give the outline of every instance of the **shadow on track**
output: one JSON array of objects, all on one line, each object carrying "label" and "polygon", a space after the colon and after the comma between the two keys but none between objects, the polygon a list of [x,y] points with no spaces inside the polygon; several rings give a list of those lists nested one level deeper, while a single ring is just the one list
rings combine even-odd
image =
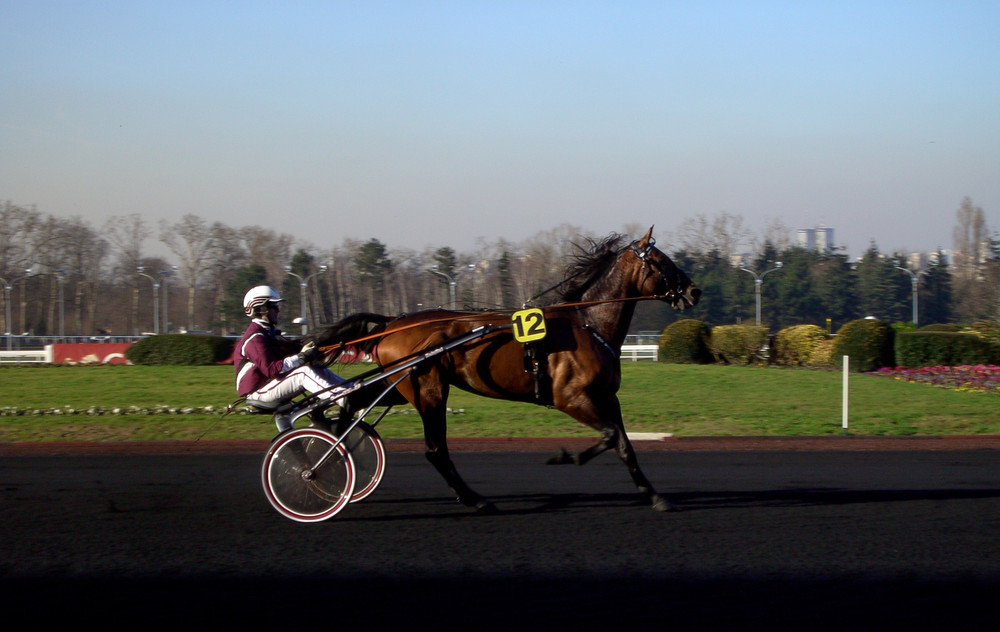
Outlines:
[{"label": "shadow on track", "polygon": [[[970,490],[955,489],[935,490],[855,490],[812,488],[814,489],[770,490],[750,492],[716,491],[676,493],[670,496],[676,507],[671,513],[719,510],[723,509],[815,507],[901,502],[968,500],[1000,498],[1000,489]],[[379,508],[378,515],[347,512],[337,517],[337,522],[382,522],[466,518],[473,520],[490,516],[512,516],[554,513],[602,508],[608,510],[625,507],[636,507],[644,505],[643,499],[634,493],[568,493],[558,494],[532,493],[523,494],[493,495],[499,513],[486,515],[467,512],[442,513],[440,509],[459,505],[457,500],[438,496],[387,500],[366,500],[364,505]],[[420,510],[415,512],[407,511],[410,507]],[[401,513],[392,513],[398,507]]]}]

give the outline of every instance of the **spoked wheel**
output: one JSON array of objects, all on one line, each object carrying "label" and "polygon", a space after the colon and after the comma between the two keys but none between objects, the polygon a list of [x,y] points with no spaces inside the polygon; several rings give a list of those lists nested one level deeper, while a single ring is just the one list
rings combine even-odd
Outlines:
[{"label": "spoked wheel", "polygon": [[342,444],[335,447],[336,438],[328,432],[314,428],[305,428],[290,431],[278,437],[271,445],[262,465],[262,482],[267,499],[276,510],[286,517],[299,522],[315,522],[328,519],[340,511],[350,501],[353,494],[356,478],[354,465],[350,455]]},{"label": "spoked wheel", "polygon": [[363,422],[359,422],[348,434],[343,443],[350,455],[355,468],[356,480],[354,491],[349,502],[356,502],[363,499],[372,493],[379,486],[385,471],[385,451],[383,443],[374,428]]}]

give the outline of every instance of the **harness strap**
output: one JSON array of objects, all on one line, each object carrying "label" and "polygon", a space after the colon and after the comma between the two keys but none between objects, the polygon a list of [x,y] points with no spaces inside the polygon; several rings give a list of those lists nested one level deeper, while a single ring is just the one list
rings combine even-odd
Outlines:
[{"label": "harness strap", "polygon": [[615,358],[619,358],[619,352],[616,352],[613,348],[595,328],[588,324],[583,324],[583,330],[587,331],[611,353]]}]

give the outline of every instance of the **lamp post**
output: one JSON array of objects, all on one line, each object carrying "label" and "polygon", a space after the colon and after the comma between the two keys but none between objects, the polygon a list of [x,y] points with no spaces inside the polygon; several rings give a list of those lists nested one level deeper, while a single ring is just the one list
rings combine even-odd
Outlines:
[{"label": "lamp post", "polygon": [[[428,268],[428,271],[447,280],[449,288],[451,307],[452,311],[456,309],[456,292],[457,280],[445,273],[440,271],[438,265],[434,264]],[[458,278],[461,278],[461,272],[475,270],[475,264],[468,264],[468,266],[459,271]]]},{"label": "lamp post", "polygon": [[740,269],[752,275],[754,279],[755,287],[756,311],[756,325],[761,326],[761,295],[763,280],[765,276],[771,272],[781,269],[783,265],[781,261],[775,262],[775,267],[766,271],[759,275],[755,272],[746,267],[746,263],[741,261],[740,265]]},{"label": "lamp post", "polygon": [[10,305],[12,285],[6,279],[0,278],[3,283],[5,302],[5,320],[6,330],[5,334],[7,351],[12,350],[12,340],[11,309]]},{"label": "lamp post", "polygon": [[893,263],[895,268],[909,274],[911,281],[911,286],[912,320],[914,327],[918,327],[918,288],[920,275],[924,274],[937,263],[933,263],[927,268],[919,270],[915,273],[908,268],[900,266],[898,260],[894,260]]},{"label": "lamp post", "polygon": [[[10,281],[0,278],[3,285],[5,300],[5,320],[7,332],[5,332],[7,351],[12,350],[12,341],[13,333],[11,307],[11,292],[13,288],[13,283],[20,279],[16,278]],[[26,275],[30,275],[31,271],[29,267],[26,271]],[[24,289],[22,286],[22,294]]]},{"label": "lamp post", "polygon": [[151,276],[144,273],[144,266],[137,266],[137,271],[139,275],[145,277],[150,280],[153,290],[153,328],[154,334],[159,334],[159,294],[160,284]]},{"label": "lamp post", "polygon": [[168,281],[170,276],[177,272],[178,266],[174,265],[168,270],[164,270],[160,271],[159,275],[163,280],[161,286],[163,290],[163,318],[162,320],[164,333],[169,334],[170,327],[168,301],[169,299],[169,290]]},{"label": "lamp post", "polygon": [[301,334],[306,336],[308,329],[306,315],[306,295],[309,281],[317,275],[324,273],[328,270],[328,265],[322,264],[318,271],[304,278],[292,272],[290,264],[285,266],[286,273],[298,279],[300,283],[300,306]]},{"label": "lamp post", "polygon": [[56,272],[58,284],[59,317],[59,334],[60,338],[65,338],[65,321],[64,298],[64,285],[66,273],[65,269],[58,269]]}]

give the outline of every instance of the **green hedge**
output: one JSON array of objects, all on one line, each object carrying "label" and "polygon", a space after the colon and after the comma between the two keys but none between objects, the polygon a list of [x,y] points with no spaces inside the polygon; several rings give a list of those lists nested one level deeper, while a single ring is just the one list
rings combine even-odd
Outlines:
[{"label": "green hedge", "polygon": [[671,324],[665,329],[661,335],[659,346],[659,359],[664,362],[705,364],[714,362],[709,343],[711,332],[710,328],[702,321],[693,319],[684,319]]},{"label": "green hedge", "polygon": [[712,328],[709,340],[710,349],[718,361],[730,364],[750,364],[766,342],[769,331],[767,327],[752,325],[721,325]]},{"label": "green hedge", "polygon": [[135,365],[206,365],[217,364],[229,360],[232,356],[235,340],[219,336],[199,334],[170,334],[153,336],[141,339],[126,350],[126,358]]},{"label": "green hedge", "polygon": [[832,349],[832,358],[835,363],[844,355],[850,356],[850,368],[855,371],[873,371],[886,366],[895,366],[894,339],[895,332],[889,324],[876,320],[862,319],[848,322],[838,330]]},{"label": "green hedge", "polygon": [[1000,325],[994,322],[986,321],[979,321],[962,328],[962,332],[975,334],[984,340],[995,343],[1000,343]]},{"label": "green hedge", "polygon": [[820,364],[824,364],[822,355],[824,344],[828,339],[826,331],[819,326],[808,324],[790,326],[779,331],[775,340],[775,359],[780,364],[799,366],[812,366]]},{"label": "green hedge", "polygon": [[922,330],[914,332],[897,333],[895,345],[896,361],[899,365],[907,367],[936,366],[955,366],[971,364],[1000,364],[1000,344],[986,340],[974,333],[966,333]]},{"label": "green hedge", "polygon": [[916,331],[923,332],[958,332],[962,329],[960,325],[952,323],[938,323],[921,327]]}]

